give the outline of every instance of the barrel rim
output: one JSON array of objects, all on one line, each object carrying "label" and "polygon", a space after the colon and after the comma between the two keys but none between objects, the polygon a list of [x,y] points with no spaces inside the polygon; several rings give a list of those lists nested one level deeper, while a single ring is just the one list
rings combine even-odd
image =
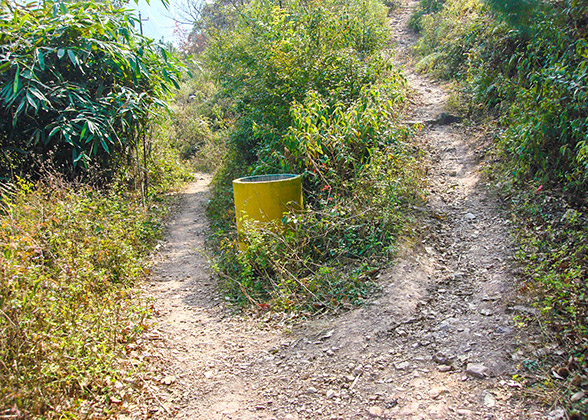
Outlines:
[{"label": "barrel rim", "polygon": [[260,175],[243,177],[233,180],[233,183],[254,184],[271,183],[289,181],[302,177],[300,174],[268,174],[266,175]]}]

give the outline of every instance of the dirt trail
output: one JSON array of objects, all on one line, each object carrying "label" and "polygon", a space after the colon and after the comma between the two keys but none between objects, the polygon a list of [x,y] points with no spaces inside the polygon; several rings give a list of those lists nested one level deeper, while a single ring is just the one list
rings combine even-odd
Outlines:
[{"label": "dirt trail", "polygon": [[[255,318],[229,316],[217,292],[202,251],[207,228],[205,214],[208,177],[202,177],[187,190],[181,208],[170,228],[169,240],[160,253],[149,286],[151,295],[156,298],[157,328],[145,338],[149,345],[140,357],[149,363],[157,374],[146,382],[149,397],[146,405],[132,409],[128,418],[187,419],[274,419],[278,420],[299,419],[541,419],[547,410],[524,400],[511,378],[527,352],[532,351],[535,344],[513,325],[513,311],[532,311],[518,301],[507,220],[480,181],[479,135],[459,125],[431,124],[419,137],[430,153],[429,202],[421,211],[425,228],[424,242],[401,257],[394,267],[380,276],[383,292],[368,305],[338,316],[312,320],[289,330],[285,315],[273,314]],[[443,112],[447,96],[443,87],[406,67],[407,77],[417,96],[412,120],[431,121]],[[405,24],[417,1],[410,1],[395,11],[392,20],[401,63],[405,61],[407,49],[416,39]]]}]

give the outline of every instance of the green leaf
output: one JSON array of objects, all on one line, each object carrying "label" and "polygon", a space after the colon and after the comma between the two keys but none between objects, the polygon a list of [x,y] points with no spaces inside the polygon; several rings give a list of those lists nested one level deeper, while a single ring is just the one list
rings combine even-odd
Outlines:
[{"label": "green leaf", "polygon": [[63,48],[59,48],[57,52],[57,55],[60,60],[65,54],[65,50]]},{"label": "green leaf", "polygon": [[18,118],[26,103],[26,101],[24,100],[22,100],[13,116],[12,123],[14,127],[15,127],[18,121]]},{"label": "green leaf", "polygon": [[29,87],[29,92],[31,93],[40,100],[44,102],[48,103],[49,101],[46,96],[42,93],[35,87]]},{"label": "green leaf", "polygon": [[110,151],[106,142],[104,139],[105,138],[101,138],[100,140],[102,147],[106,152],[110,154]]},{"label": "green leaf", "polygon": [[73,148],[72,149],[72,158],[74,166],[75,167],[76,167],[78,163],[83,156],[84,155],[83,152],[78,152],[78,151],[75,147]]},{"label": "green leaf", "polygon": [[74,51],[68,48],[67,53],[70,60],[74,66],[79,67],[79,62],[77,57]]},{"label": "green leaf", "polygon": [[88,122],[86,121],[83,126],[82,130],[80,134],[80,139],[83,140],[88,129]]},{"label": "green leaf", "polygon": [[39,64],[40,69],[43,71],[45,70],[45,63],[44,56],[40,49],[38,49],[36,50],[37,54],[37,60]]},{"label": "green leaf", "polygon": [[3,73],[7,71],[11,66],[11,62],[10,61],[6,61],[1,64],[0,65],[0,73]]},{"label": "green leaf", "polygon": [[17,67],[17,69],[14,80],[13,85],[13,95],[16,94],[20,84],[20,77],[19,79],[20,73],[20,67]]},{"label": "green leaf", "polygon": [[38,105],[36,101],[33,98],[30,93],[31,92],[27,92],[26,94],[26,98],[29,104],[37,111],[38,109]]},{"label": "green leaf", "polygon": [[59,126],[57,126],[53,128],[49,134],[48,138],[50,138],[54,136],[58,131],[61,131],[61,127]]}]

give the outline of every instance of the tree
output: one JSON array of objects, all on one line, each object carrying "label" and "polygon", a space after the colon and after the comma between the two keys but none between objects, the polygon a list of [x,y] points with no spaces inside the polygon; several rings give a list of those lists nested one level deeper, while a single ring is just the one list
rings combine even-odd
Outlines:
[{"label": "tree", "polygon": [[135,32],[136,17],[127,10],[115,8],[111,3],[75,2],[70,3],[48,0],[40,4],[22,4],[8,0],[0,1],[0,175],[5,177],[16,171],[30,175],[44,161],[50,158],[55,167],[72,176],[90,164],[101,169],[110,169],[123,162],[136,145],[156,109],[166,107],[165,100],[179,76],[179,64],[172,55],[152,41]]}]

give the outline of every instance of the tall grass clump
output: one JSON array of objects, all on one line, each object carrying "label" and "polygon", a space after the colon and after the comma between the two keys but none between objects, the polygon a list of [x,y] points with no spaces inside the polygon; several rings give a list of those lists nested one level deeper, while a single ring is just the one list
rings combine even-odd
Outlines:
[{"label": "tall grass clump", "polygon": [[[312,3],[255,1],[235,11],[227,8],[227,25],[210,29],[210,45],[205,54],[207,64],[219,89],[217,100],[223,102],[225,115],[233,120],[224,163],[216,175],[210,209],[214,233],[212,242],[218,253],[216,266],[231,299],[238,303],[251,303],[280,310],[336,308],[348,303],[359,303],[371,294],[374,274],[395,255],[396,239],[406,220],[401,211],[418,198],[417,154],[408,141],[413,128],[403,127],[398,122],[405,100],[405,82],[401,74],[391,66],[383,54],[388,38],[386,7],[376,0],[364,1],[330,0]],[[246,250],[237,252],[231,180],[240,176],[273,173],[302,173],[306,207],[303,213],[284,216],[289,228],[280,234],[273,228],[251,229],[245,233]]]}]

